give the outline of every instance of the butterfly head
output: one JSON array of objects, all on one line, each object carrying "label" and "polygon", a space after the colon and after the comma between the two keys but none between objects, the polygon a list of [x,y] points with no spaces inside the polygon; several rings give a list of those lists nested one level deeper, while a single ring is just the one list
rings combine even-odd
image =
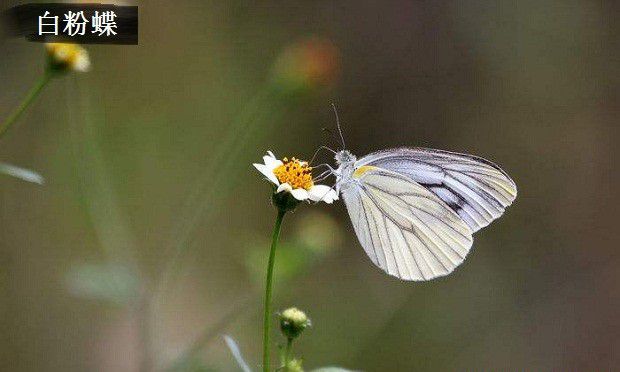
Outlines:
[{"label": "butterfly head", "polygon": [[350,152],[347,150],[341,150],[335,154],[335,158],[337,165],[349,164],[354,162],[357,160],[355,155],[354,155]]}]

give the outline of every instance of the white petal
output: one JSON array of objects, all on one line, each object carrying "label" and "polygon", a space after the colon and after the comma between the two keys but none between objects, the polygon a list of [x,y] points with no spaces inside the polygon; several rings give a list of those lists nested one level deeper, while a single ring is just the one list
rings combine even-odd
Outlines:
[{"label": "white petal", "polygon": [[338,200],[338,193],[334,190],[333,189],[328,192],[328,193],[323,199],[324,202],[328,204],[332,204],[335,200]]},{"label": "white petal", "polygon": [[309,196],[311,200],[316,202],[323,201],[326,203],[331,204],[333,201],[338,199],[338,195],[334,189],[328,186],[324,185],[313,185],[309,191]]},{"label": "white petal", "polygon": [[72,68],[72,69],[79,72],[86,72],[90,70],[90,61],[88,55],[85,53],[81,53],[76,56],[73,63]]},{"label": "white petal", "polygon": [[269,172],[269,171],[264,164],[254,163],[253,162],[253,166],[261,173],[265,176],[267,177]]},{"label": "white petal", "polygon": [[270,157],[275,158],[277,157],[273,154],[273,152],[271,151],[267,151],[267,153]]},{"label": "white petal", "polygon": [[273,172],[273,169],[270,168],[265,165],[261,164],[253,163],[254,167],[260,172],[270,181],[276,185],[279,185],[279,182],[277,178]]},{"label": "white petal", "polygon": [[265,164],[266,165],[271,168],[274,169],[278,166],[283,165],[282,161],[278,160],[271,152],[268,152],[268,155],[262,157]]},{"label": "white petal", "polygon": [[273,170],[274,170],[280,166],[283,165],[283,162],[279,160],[273,160],[266,164],[266,166],[273,174]]},{"label": "white petal", "polygon": [[291,193],[295,199],[299,200],[301,201],[306,200],[309,198],[309,194],[307,190],[300,188],[299,188],[291,191]]},{"label": "white petal", "polygon": [[287,183],[282,183],[277,189],[276,193],[279,193],[283,191],[290,192],[293,190],[291,185]]}]

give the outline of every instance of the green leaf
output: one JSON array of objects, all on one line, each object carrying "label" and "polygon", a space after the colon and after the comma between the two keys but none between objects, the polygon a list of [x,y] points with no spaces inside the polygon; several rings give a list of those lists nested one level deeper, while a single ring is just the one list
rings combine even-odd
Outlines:
[{"label": "green leaf", "polygon": [[223,337],[226,344],[230,350],[238,365],[242,372],[252,372],[248,365],[245,361],[237,344],[232,337],[228,336],[229,335],[224,335]]},{"label": "green leaf", "polygon": [[31,170],[30,170],[12,165],[6,163],[0,162],[0,173],[14,177],[28,182],[35,183],[41,185],[44,183],[44,178],[39,174]]},{"label": "green leaf", "polygon": [[343,368],[330,366],[328,367],[324,367],[312,370],[311,372],[358,372],[360,371],[355,371]]},{"label": "green leaf", "polygon": [[67,274],[65,278],[65,285],[68,291],[74,296],[92,299],[104,300],[120,304],[125,304],[139,296],[140,279],[130,268],[120,265],[90,264],[84,264],[72,268]]},{"label": "green leaf", "polygon": [[[292,227],[292,234],[286,238],[281,240],[277,248],[274,281],[275,285],[285,282],[305,271],[331,253],[340,246],[342,238],[340,227],[334,219],[325,212],[313,211],[304,214],[298,223]],[[247,240],[247,252],[244,262],[252,281],[262,288],[268,256],[269,241],[255,236],[249,236]]]},{"label": "green leaf", "polygon": [[[286,243],[280,243],[277,252],[277,262],[275,266],[274,279],[274,283],[281,283],[293,277],[306,268],[313,259],[312,255],[300,247],[295,245],[291,245]],[[246,259],[246,266],[253,281],[259,286],[263,285],[264,273],[268,257],[265,253],[264,247],[262,245],[248,252]]]}]

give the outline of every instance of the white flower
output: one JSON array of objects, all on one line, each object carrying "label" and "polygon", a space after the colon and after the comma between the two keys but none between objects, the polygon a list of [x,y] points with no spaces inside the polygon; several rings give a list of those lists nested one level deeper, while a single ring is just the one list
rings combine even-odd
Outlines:
[{"label": "white flower", "polygon": [[334,189],[326,185],[315,185],[312,178],[311,169],[306,162],[294,158],[290,159],[285,158],[282,160],[277,159],[271,151],[268,151],[266,156],[263,157],[264,164],[252,164],[271,182],[277,186],[276,193],[284,192],[288,192],[296,199],[300,201],[308,200],[316,202],[323,201],[329,204],[338,199],[338,195]]},{"label": "white flower", "polygon": [[67,43],[46,43],[45,46],[49,56],[50,56],[54,65],[61,69],[66,69],[81,72],[87,72],[90,68],[90,59],[87,51],[79,45]]}]

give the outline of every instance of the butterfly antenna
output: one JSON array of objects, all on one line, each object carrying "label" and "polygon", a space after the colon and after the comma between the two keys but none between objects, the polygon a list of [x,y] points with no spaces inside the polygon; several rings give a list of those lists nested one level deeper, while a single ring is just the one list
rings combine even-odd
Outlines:
[{"label": "butterfly antenna", "polygon": [[331,105],[335,115],[337,127],[341,142],[343,151],[346,147],[343,135],[341,128],[340,122],[338,114],[336,107],[334,103],[331,103]]},{"label": "butterfly antenna", "polygon": [[321,130],[326,133],[330,136],[330,142],[333,142],[336,146],[337,147],[342,145],[339,142],[338,136],[330,129],[326,127],[322,127]]}]

